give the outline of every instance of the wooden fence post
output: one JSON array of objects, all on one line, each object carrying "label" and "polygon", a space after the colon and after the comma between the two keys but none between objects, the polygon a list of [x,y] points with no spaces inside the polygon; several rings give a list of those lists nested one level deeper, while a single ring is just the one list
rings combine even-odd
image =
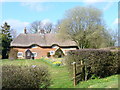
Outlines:
[{"label": "wooden fence post", "polygon": [[72,82],[74,82],[74,86],[76,86],[76,62],[71,63],[73,64],[73,77],[74,81]]}]

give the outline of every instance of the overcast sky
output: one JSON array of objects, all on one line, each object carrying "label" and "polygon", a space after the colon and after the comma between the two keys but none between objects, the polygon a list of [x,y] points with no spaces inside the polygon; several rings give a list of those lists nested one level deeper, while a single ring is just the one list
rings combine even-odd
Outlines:
[{"label": "overcast sky", "polygon": [[58,2],[53,1],[55,0],[49,0],[49,2],[46,0],[42,0],[42,2],[38,0],[35,2],[31,2],[31,0],[27,0],[27,2],[19,1],[21,0],[16,0],[16,3],[15,0],[3,0],[3,2],[1,3],[0,4],[2,4],[0,7],[2,12],[2,21],[0,22],[1,26],[5,21],[9,23],[8,24],[12,26],[10,27],[16,30],[17,30],[18,34],[23,32],[24,27],[28,27],[30,23],[34,22],[32,21],[40,20],[44,22],[44,23],[49,21],[55,24],[57,23],[57,21],[63,18],[66,10],[68,10],[77,6],[93,6],[100,9],[103,13],[103,18],[105,22],[107,27],[112,29],[114,30],[118,28],[118,0],[84,0],[84,3],[83,1],[73,0],[74,1],[67,0],[66,2],[62,2],[64,1],[62,0]]}]

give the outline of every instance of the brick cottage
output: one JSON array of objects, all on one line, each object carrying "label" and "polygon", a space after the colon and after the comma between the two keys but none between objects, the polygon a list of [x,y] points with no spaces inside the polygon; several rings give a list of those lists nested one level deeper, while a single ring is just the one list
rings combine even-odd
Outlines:
[{"label": "brick cottage", "polygon": [[[26,33],[26,29],[25,28],[24,33],[22,33],[15,38],[11,43],[11,49],[10,51],[11,55],[9,57],[10,59],[14,59],[16,56],[16,59],[32,59],[30,58],[34,57],[34,59],[40,59],[42,57],[47,57],[48,53],[49,53],[51,57],[55,54],[55,53],[59,48],[64,54],[65,56],[66,54],[66,52],[70,50],[76,50],[77,48],[77,46],[75,42],[70,40],[65,40],[58,38],[56,34],[51,33],[47,34],[42,33],[30,34]],[[16,50],[18,52],[16,53],[12,53],[12,50]],[[12,55],[12,54],[16,54],[17,55]]]}]

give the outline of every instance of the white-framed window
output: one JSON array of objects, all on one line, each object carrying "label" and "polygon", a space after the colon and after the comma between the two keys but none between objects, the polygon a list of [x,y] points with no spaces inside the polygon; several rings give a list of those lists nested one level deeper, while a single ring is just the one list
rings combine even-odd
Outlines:
[{"label": "white-framed window", "polygon": [[54,55],[55,53],[55,51],[49,51],[50,53],[50,55]]},{"label": "white-framed window", "polygon": [[30,52],[27,52],[27,53],[28,58],[31,54]]},{"label": "white-framed window", "polygon": [[32,52],[34,57],[37,57],[37,52]]},{"label": "white-framed window", "polygon": [[17,57],[23,57],[23,52],[18,52],[17,55]]},{"label": "white-framed window", "polygon": [[52,48],[54,48],[58,49],[60,47],[56,46],[52,46]]},{"label": "white-framed window", "polygon": [[39,46],[36,45],[34,45],[30,48],[37,48]]}]

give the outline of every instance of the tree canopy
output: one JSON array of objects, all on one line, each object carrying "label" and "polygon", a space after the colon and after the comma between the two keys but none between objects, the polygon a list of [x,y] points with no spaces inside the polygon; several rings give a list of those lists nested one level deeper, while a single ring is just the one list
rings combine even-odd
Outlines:
[{"label": "tree canopy", "polygon": [[78,7],[73,8],[67,11],[66,10],[65,16],[61,21],[58,26],[58,32],[60,37],[64,37],[64,39],[67,39],[68,38],[74,41],[75,41],[79,48],[98,48],[112,46],[114,45],[114,41],[113,41],[111,36],[104,23],[104,21],[102,17],[102,13],[99,9],[92,7],[82,7],[78,6]]}]

